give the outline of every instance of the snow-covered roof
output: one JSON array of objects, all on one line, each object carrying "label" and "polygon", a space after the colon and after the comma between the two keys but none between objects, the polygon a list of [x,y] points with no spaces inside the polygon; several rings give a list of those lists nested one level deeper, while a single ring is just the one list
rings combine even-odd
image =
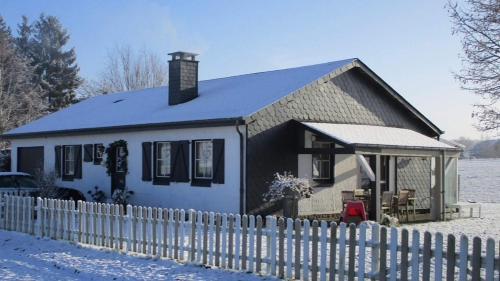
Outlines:
[{"label": "snow-covered roof", "polygon": [[199,97],[188,102],[172,106],[168,106],[168,87],[160,87],[128,92],[103,95],[91,98],[10,131],[4,135],[9,136],[36,133],[71,131],[75,130],[129,126],[159,124],[247,117],[297,90],[334,71],[353,62],[355,59],[337,61],[308,66],[242,75],[202,81],[199,82]]},{"label": "snow-covered roof", "polygon": [[300,122],[305,126],[328,136],[348,145],[363,147],[398,147],[420,149],[433,149],[456,150],[457,148],[409,129],[379,126],[366,125],[346,124],[321,123],[307,122]]}]

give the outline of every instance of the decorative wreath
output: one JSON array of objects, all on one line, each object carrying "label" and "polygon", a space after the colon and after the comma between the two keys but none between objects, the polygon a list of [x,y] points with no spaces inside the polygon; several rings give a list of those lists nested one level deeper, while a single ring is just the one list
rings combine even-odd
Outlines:
[{"label": "decorative wreath", "polygon": [[123,147],[124,155],[123,154],[124,161],[122,164],[123,169],[125,173],[128,173],[128,154],[129,154],[127,146],[127,142],[124,140],[119,140],[112,143],[111,143],[106,147],[105,152],[107,155],[105,163],[107,175],[111,176],[111,172],[115,170],[115,165],[116,165],[115,161],[112,160],[115,159],[116,149],[118,147]]}]

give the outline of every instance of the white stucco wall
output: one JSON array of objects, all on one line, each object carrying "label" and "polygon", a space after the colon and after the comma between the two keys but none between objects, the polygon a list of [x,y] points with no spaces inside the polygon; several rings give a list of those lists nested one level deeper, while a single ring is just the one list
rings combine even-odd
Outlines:
[{"label": "white stucco wall", "polygon": [[[342,208],[341,190],[353,190],[359,186],[360,176],[360,168],[358,163],[354,154],[335,154],[334,184],[327,186],[323,185],[314,187],[314,192],[311,198],[303,199],[299,201],[299,215],[327,214],[340,213]],[[312,185],[317,185],[312,179],[312,154],[299,154],[298,159],[298,177],[310,179]],[[305,131],[305,147],[310,149],[312,133]]]},{"label": "white stucco wall", "polygon": [[[128,173],[126,177],[126,186],[135,193],[130,200],[132,204],[173,208],[194,209],[204,211],[215,211],[239,213],[240,168],[239,170],[240,143],[239,136],[234,126],[226,127],[213,127],[131,132],[66,136],[56,136],[41,138],[17,139],[12,141],[12,167],[15,172],[17,165],[17,147],[44,146],[44,169],[46,173],[54,170],[55,154],[54,146],[59,145],[77,145],[102,143],[106,146],[115,141],[122,139],[128,142]],[[177,183],[173,182],[166,186],[154,185],[150,182],[142,181],[142,142],[208,139],[214,139],[221,138],[225,139],[225,184],[214,184],[210,187],[201,187],[191,186],[191,182],[183,183]],[[87,196],[87,192],[97,186],[109,196],[111,189],[111,178],[106,173],[105,165],[95,165],[91,162],[82,162],[82,179],[76,179],[72,181],[57,180],[57,186],[74,188],[80,190]]]}]

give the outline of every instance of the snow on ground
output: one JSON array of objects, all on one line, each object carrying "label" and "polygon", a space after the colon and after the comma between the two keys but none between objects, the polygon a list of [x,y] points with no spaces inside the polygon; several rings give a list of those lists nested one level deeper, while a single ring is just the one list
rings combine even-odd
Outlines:
[{"label": "snow on ground", "polygon": [[[456,218],[452,220],[439,222],[432,222],[413,224],[404,224],[403,227],[410,229],[416,229],[433,233],[440,232],[445,235],[453,233],[458,240],[461,235],[466,235],[471,243],[473,237],[477,236],[482,238],[483,244],[482,249],[484,250],[486,239],[490,237],[499,242],[500,238],[500,159],[476,159],[472,160],[459,160],[459,172],[461,181],[460,188],[460,201],[466,202],[469,200],[481,203],[482,207],[482,213],[481,218]],[[468,209],[462,215],[468,216]],[[496,242],[497,252],[500,245]],[[477,214],[476,208],[473,214]]]},{"label": "snow on ground", "polygon": [[168,260],[155,260],[131,256],[112,251],[86,248],[68,242],[40,239],[24,234],[14,232],[0,231],[0,275],[2,280],[239,280],[243,281],[260,280],[267,280],[262,277],[250,274],[233,272],[224,270],[206,268],[193,265],[184,265]]}]

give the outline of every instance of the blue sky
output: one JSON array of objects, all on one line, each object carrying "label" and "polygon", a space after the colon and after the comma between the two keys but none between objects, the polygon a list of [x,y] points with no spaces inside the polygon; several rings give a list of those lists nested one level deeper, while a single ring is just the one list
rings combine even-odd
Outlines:
[{"label": "blue sky", "polygon": [[75,47],[82,76],[88,80],[97,77],[102,69],[108,51],[118,45],[129,45],[136,49],[146,48],[163,55],[166,61],[168,52],[179,50],[192,51],[200,54],[200,78],[204,79],[318,63],[353,57],[359,58],[442,129],[446,131],[445,138],[464,136],[476,138],[485,137],[472,127],[472,104],[479,101],[478,97],[461,90],[452,73],[460,68],[460,39],[451,35],[451,24],[443,0],[399,1],[257,1],[174,1],[98,0],[74,1],[0,0],[0,13],[14,29],[23,14],[34,20],[41,12],[58,17],[71,34],[70,45]]}]

